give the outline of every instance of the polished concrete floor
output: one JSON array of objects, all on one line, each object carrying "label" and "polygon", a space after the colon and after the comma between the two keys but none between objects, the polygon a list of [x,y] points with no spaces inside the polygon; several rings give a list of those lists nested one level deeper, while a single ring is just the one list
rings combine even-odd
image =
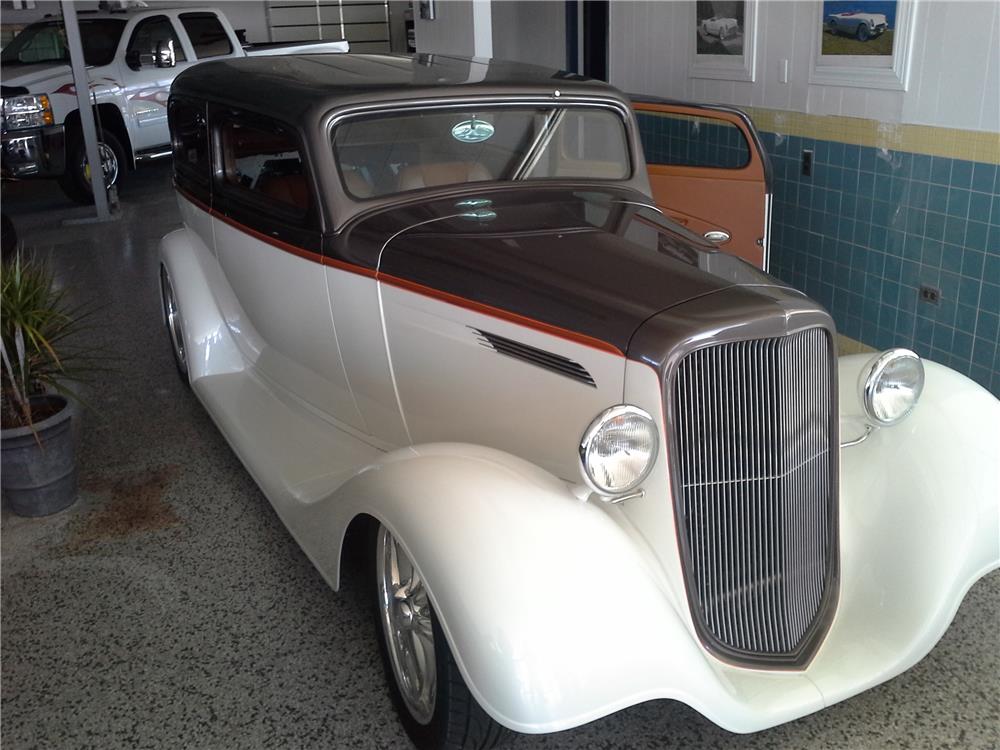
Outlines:
[{"label": "polished concrete floor", "polygon": [[[407,742],[392,713],[362,586],[352,579],[339,595],[330,591],[296,546],[198,403],[177,378],[160,321],[157,285],[157,240],[179,223],[165,164],[135,174],[123,193],[123,217],[114,224],[65,227],[59,220],[90,213],[66,202],[52,184],[3,185],[3,210],[14,218],[25,244],[49,259],[78,296],[100,305],[90,337],[107,351],[109,368],[89,385],[81,455],[81,499],[70,509],[51,518],[31,520],[2,515],[2,742],[4,750],[35,748],[407,748]],[[722,731],[682,704],[660,701],[641,705],[577,729],[546,737],[516,736],[510,748],[994,748],[1000,746],[1000,576],[996,572],[973,587],[945,638],[921,664],[891,682],[819,713],[757,735],[739,736]],[[590,604],[600,606],[600,591],[590,591]]]}]

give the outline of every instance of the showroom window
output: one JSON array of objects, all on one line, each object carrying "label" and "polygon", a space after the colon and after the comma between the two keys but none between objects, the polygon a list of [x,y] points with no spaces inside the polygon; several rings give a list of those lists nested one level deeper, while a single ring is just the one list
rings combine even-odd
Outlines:
[{"label": "showroom window", "polygon": [[202,59],[227,55],[233,51],[232,45],[224,28],[217,17],[212,13],[182,13],[179,18],[189,36],[197,58]]},{"label": "showroom window", "polygon": [[178,97],[171,97],[168,113],[171,127],[174,166],[179,187],[189,189],[197,185],[207,190],[211,177],[211,163],[208,145],[208,136],[205,103]]},{"label": "showroom window", "polygon": [[142,21],[138,24],[132,34],[126,54],[127,60],[134,56],[140,65],[151,65],[155,64],[153,56],[161,42],[173,42],[173,48],[176,62],[181,62],[187,59],[179,39],[176,34],[172,24],[167,16],[157,16]]}]

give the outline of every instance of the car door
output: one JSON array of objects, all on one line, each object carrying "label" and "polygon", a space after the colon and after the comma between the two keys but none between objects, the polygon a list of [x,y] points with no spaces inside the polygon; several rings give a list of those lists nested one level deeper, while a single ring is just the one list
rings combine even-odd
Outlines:
[{"label": "car door", "polygon": [[[136,152],[166,145],[170,140],[167,118],[167,105],[171,83],[179,72],[191,64],[171,19],[166,15],[157,15],[139,20],[128,34],[125,48],[123,78],[126,83],[126,98],[130,118],[133,124],[132,136]],[[175,67],[158,67],[156,61],[157,48],[162,42],[173,46]]]},{"label": "car door", "polygon": [[716,244],[720,250],[738,256],[764,270],[768,270],[769,256],[771,197],[769,162],[752,123],[744,113],[732,108],[704,106],[633,96],[632,100],[642,138],[650,184],[656,204],[669,218]]},{"label": "car door", "polygon": [[243,353],[258,374],[286,394],[347,425],[364,429],[364,422],[356,406],[344,367],[322,263],[320,210],[315,187],[298,133],[282,122],[212,104],[208,113],[218,162],[212,197],[215,248],[219,263],[236,298],[237,309],[226,313],[228,325]]}]

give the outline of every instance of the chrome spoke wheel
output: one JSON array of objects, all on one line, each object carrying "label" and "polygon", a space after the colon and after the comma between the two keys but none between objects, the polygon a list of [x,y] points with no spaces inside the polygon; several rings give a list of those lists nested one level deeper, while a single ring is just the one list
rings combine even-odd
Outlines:
[{"label": "chrome spoke wheel", "polygon": [[386,527],[380,527],[377,539],[377,580],[381,621],[385,640],[393,671],[401,695],[410,713],[418,723],[427,725],[434,715],[437,684],[434,637],[429,599],[418,572]]},{"label": "chrome spoke wheel", "polygon": [[164,312],[165,319],[170,338],[173,351],[177,364],[183,373],[187,373],[186,354],[183,332],[183,322],[173,294],[172,286],[164,269],[162,273],[162,288]]},{"label": "chrome spoke wheel", "polygon": [[[106,186],[110,187],[116,183],[119,173],[119,164],[117,156],[114,150],[109,145],[102,141],[98,143],[98,152],[100,158]],[[91,170],[84,151],[84,153],[81,164],[81,172],[89,183],[91,179]]]}]

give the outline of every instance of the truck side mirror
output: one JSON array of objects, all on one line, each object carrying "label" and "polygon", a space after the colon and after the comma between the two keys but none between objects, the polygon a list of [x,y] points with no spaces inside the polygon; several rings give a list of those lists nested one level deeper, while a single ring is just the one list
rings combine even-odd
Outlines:
[{"label": "truck side mirror", "polygon": [[133,70],[140,70],[142,63],[140,53],[136,48],[127,52],[125,56],[125,62],[128,67]]},{"label": "truck side mirror", "polygon": [[155,63],[158,68],[171,68],[176,66],[176,59],[173,41],[159,41],[156,46]]}]

